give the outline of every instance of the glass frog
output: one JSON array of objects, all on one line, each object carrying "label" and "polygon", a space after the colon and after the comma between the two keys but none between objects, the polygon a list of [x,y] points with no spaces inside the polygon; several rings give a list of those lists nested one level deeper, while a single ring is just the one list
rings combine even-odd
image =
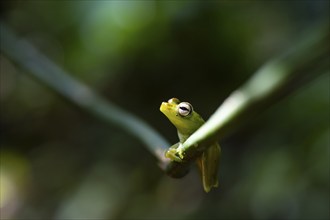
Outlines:
[{"label": "glass frog", "polygon": [[[176,98],[172,98],[167,102],[163,102],[160,107],[160,111],[169,119],[172,124],[176,127],[179,139],[179,142],[170,147],[168,151],[166,151],[165,156],[170,159],[179,162],[185,161],[176,149],[190,137],[198,128],[202,126],[205,122],[202,118],[198,113],[194,111],[193,107],[190,103],[186,102],[181,102]],[[208,147],[201,155],[197,157],[196,162],[201,174],[203,185],[205,192],[209,192],[212,187],[218,187],[218,180],[217,176],[219,164],[219,160],[221,151],[219,144],[215,142]]]}]

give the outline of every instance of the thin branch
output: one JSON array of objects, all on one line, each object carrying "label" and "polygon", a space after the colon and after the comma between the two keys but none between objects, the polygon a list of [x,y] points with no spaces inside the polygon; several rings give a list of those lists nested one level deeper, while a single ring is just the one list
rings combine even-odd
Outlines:
[{"label": "thin branch", "polygon": [[295,90],[307,82],[323,73],[329,73],[329,33],[328,24],[324,26],[315,28],[305,35],[303,40],[297,43],[284,54],[279,57],[268,62],[247,81],[243,86],[232,93],[216,111],[205,124],[201,127],[182,144],[178,149],[179,154],[187,160],[194,158],[208,147],[210,143],[221,139],[242,124],[277,101]]},{"label": "thin branch", "polygon": [[[313,35],[307,35],[304,40],[297,44],[287,52],[276,59],[272,60],[265,65],[245,84],[240,88],[232,93],[204,125],[182,144],[180,148],[181,154],[187,159],[193,159],[201,152],[212,142],[222,138],[254,115],[264,110],[270,105],[284,96],[295,90],[311,79],[329,70],[329,34],[327,26],[312,31]],[[97,117],[108,123],[114,123],[141,140],[155,156],[159,159],[161,168],[165,170],[171,177],[181,177],[185,175],[190,163],[184,163],[170,162],[164,158],[163,153],[170,144],[159,134],[141,120],[129,113],[110,103],[94,93],[88,88],[71,77],[64,71],[45,57],[26,41],[18,39],[10,30],[1,25],[1,50],[9,57],[55,91],[79,106],[88,111]]]},{"label": "thin branch", "polygon": [[148,149],[159,161],[161,168],[164,170],[170,161],[164,157],[164,152],[170,144],[158,133],[141,119],[111,103],[98,95],[86,86],[72,77],[66,72],[34,48],[31,44],[24,40],[19,38],[7,27],[3,24],[0,24],[1,29],[1,51],[12,60],[26,70],[36,78],[45,84],[57,93],[61,95],[84,110],[99,118],[106,123],[115,124],[136,137],[145,144]]}]

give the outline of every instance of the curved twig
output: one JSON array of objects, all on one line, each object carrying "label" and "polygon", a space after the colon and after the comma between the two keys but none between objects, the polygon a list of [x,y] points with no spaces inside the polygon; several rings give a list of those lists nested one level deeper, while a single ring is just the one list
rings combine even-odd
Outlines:
[{"label": "curved twig", "polygon": [[[181,153],[189,160],[195,158],[201,151],[205,150],[209,143],[222,138],[243,122],[247,121],[252,115],[260,112],[276,101],[298,88],[309,80],[329,70],[329,33],[327,26],[316,29],[312,31],[313,35],[307,35],[304,40],[297,44],[287,52],[279,57],[267,63],[244,85],[232,93],[203,126],[187,139],[180,148]],[[141,140],[150,151],[153,154],[158,158],[161,167],[172,177],[181,177],[185,175],[190,163],[183,163],[171,162],[165,158],[163,153],[170,144],[159,134],[142,120],[105,100],[96,94],[87,87],[71,77],[62,69],[45,57],[26,41],[19,39],[7,28],[1,23],[1,50],[10,58],[24,68],[35,77],[47,85],[56,92],[90,113],[108,123],[114,123]]]},{"label": "curved twig", "polygon": [[179,154],[184,156],[185,159],[193,158],[216,140],[221,139],[239,125],[248,120],[254,115],[259,113],[278,100],[296,89],[305,83],[321,74],[329,72],[329,36],[328,25],[317,27],[305,36],[303,40],[297,43],[288,51],[277,58],[267,63],[248,80],[243,86],[232,93],[209,119],[209,120],[192,135],[178,148]]},{"label": "curved twig", "polygon": [[17,64],[18,64],[26,70],[33,76],[45,84],[57,93],[63,96],[63,97],[107,123],[115,124],[136,137],[143,142],[152,154],[156,156],[160,163],[160,165],[164,170],[170,161],[164,157],[164,152],[170,144],[163,137],[147,124],[139,118],[104,99],[98,95],[86,86],[72,77],[66,72],[50,60],[37,50],[28,42],[17,37],[10,29],[1,23],[0,35],[1,33],[1,51]]}]

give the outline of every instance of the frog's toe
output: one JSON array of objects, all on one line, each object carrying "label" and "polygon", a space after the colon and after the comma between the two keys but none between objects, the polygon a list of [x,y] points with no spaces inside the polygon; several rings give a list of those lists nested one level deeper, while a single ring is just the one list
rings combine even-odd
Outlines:
[{"label": "frog's toe", "polygon": [[181,160],[182,159],[184,158],[184,154],[182,150],[178,150],[177,153]]},{"label": "frog's toe", "polygon": [[169,149],[169,150],[165,152],[165,157],[177,162],[182,162],[181,158],[177,156],[177,152],[176,149]]}]

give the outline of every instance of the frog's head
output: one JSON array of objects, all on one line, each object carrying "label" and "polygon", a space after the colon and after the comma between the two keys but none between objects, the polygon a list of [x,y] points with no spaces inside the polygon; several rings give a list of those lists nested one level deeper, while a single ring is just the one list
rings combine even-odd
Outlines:
[{"label": "frog's head", "polygon": [[176,98],[171,98],[173,99],[168,100],[168,102],[162,102],[161,106],[160,107],[160,111],[168,118],[181,134],[189,135],[191,134],[199,128],[204,122],[200,115],[193,110],[193,106],[190,103],[186,102],[180,102],[180,100]]}]

